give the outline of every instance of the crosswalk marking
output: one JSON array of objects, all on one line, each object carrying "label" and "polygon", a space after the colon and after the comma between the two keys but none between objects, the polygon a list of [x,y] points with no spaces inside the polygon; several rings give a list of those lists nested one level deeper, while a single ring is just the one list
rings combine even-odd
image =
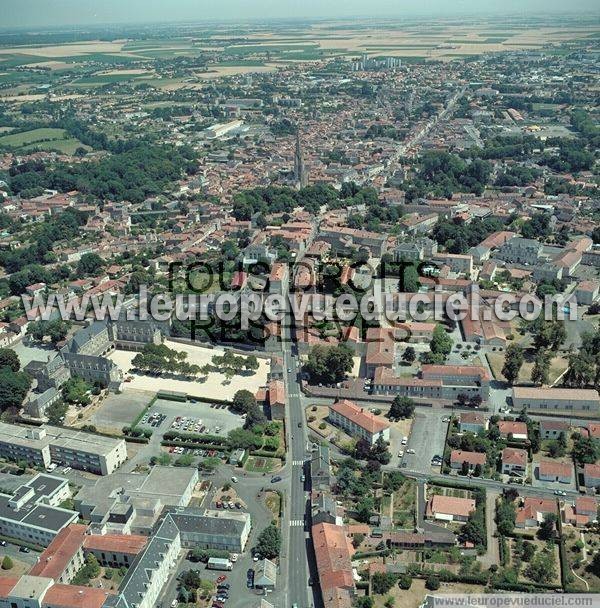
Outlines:
[{"label": "crosswalk marking", "polygon": [[302,520],[291,520],[290,523],[290,527],[303,527],[304,525],[304,521]]},{"label": "crosswalk marking", "polygon": [[304,466],[304,460],[294,460],[293,463],[294,466]]}]

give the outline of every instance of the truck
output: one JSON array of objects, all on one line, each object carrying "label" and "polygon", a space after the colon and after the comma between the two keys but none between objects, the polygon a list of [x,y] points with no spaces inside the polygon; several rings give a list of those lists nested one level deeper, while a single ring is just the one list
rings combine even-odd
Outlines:
[{"label": "truck", "polygon": [[208,569],[219,570],[224,570],[231,571],[233,568],[233,563],[229,559],[225,558],[218,558],[212,557],[208,559],[207,567]]}]

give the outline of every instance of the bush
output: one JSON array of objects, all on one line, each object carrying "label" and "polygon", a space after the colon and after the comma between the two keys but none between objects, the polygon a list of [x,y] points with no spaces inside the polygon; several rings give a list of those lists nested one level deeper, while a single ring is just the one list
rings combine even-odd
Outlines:
[{"label": "bush", "polygon": [[434,575],[430,575],[427,579],[425,585],[428,590],[434,591],[439,589],[440,585],[440,580],[438,576]]},{"label": "bush", "polygon": [[12,560],[8,555],[3,558],[1,566],[3,570],[8,570],[12,569],[14,564]]},{"label": "bush", "polygon": [[412,579],[410,575],[406,574],[402,574],[399,578],[398,583],[399,588],[405,590],[411,589],[410,588],[412,584]]},{"label": "bush", "polygon": [[327,426],[325,422],[323,422],[319,424],[319,429],[322,430],[326,429],[326,425]]}]

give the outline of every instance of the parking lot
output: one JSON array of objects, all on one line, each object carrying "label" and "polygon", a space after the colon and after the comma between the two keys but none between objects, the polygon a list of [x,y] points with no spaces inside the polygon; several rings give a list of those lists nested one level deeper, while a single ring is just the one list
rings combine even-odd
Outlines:
[{"label": "parking lot", "polygon": [[202,434],[221,435],[225,437],[231,430],[243,426],[243,418],[237,414],[231,411],[229,407],[222,404],[195,401],[179,402],[158,399],[149,410],[148,417],[145,422],[140,421],[139,428],[165,433],[170,430]]},{"label": "parking lot", "polygon": [[431,460],[436,455],[443,456],[448,422],[442,422],[443,415],[439,411],[433,410],[429,412],[419,412],[415,414],[414,421],[404,454],[401,467],[426,473],[431,473]]}]

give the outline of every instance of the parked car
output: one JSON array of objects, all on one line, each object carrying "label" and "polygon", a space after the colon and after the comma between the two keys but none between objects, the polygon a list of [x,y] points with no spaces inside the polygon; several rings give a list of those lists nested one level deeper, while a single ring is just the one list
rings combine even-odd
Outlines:
[{"label": "parked car", "polygon": [[279,476],[275,476],[271,479],[271,483],[276,483],[282,480],[283,479]]}]

